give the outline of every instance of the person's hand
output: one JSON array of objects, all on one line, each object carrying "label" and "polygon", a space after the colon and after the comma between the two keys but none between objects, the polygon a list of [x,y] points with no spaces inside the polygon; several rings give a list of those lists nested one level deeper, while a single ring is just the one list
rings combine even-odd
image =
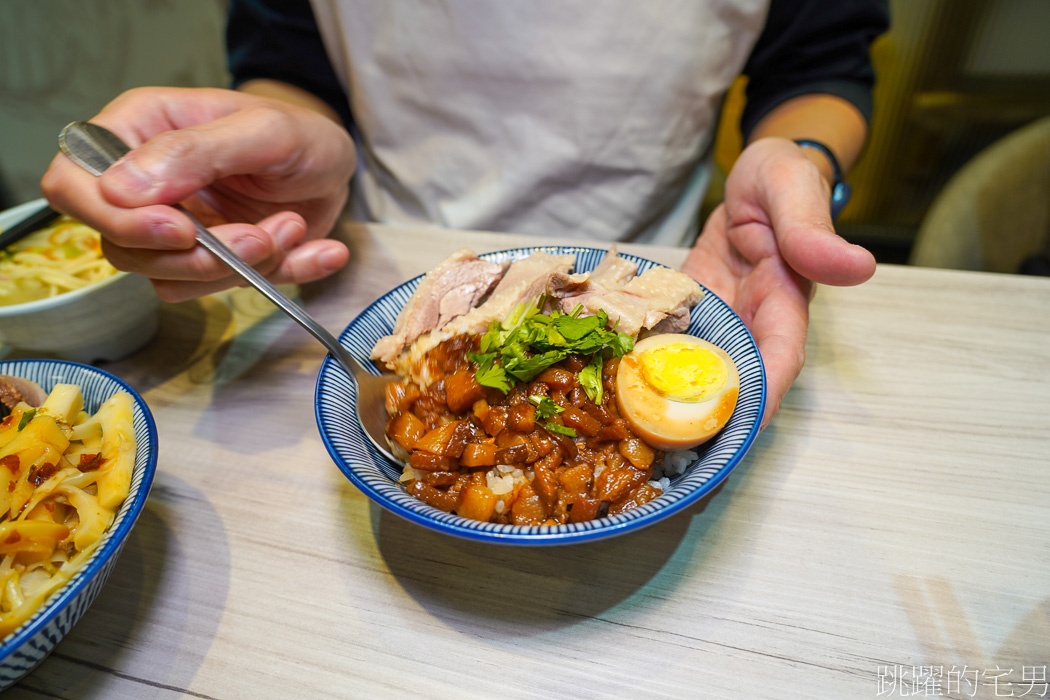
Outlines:
[{"label": "person's hand", "polygon": [[97,179],[60,153],[55,157],[41,183],[45,195],[54,208],[82,221],[103,233],[103,252],[116,268],[150,276],[161,299],[180,301],[236,285],[241,279],[210,253],[195,244],[193,227],[188,218],[171,205],[181,203],[247,262],[275,282],[307,282],[330,274],[346,263],[349,253],[343,244],[326,238],[345,203],[356,157],[351,139],[342,127],[312,110],[278,101],[224,89],[139,88],[122,94],[91,120],[118,135],[134,149]]},{"label": "person's hand", "polygon": [[868,250],[846,242],[834,232],[829,206],[830,188],[813,162],[792,141],[778,138],[759,139],[745,149],[727,178],[725,201],[714,210],[681,269],[719,295],[739,314],[755,336],[767,373],[768,395],[762,426],[766,426],[803,366],[808,319],[808,307],[817,283],[836,285],[856,285],[873,276],[876,262]]}]

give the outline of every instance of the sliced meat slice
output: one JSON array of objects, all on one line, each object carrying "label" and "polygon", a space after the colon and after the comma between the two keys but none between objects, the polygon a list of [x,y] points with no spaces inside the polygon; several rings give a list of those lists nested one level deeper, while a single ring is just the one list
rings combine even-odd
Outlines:
[{"label": "sliced meat slice", "polygon": [[614,290],[622,287],[637,275],[637,264],[620,256],[617,247],[613,245],[598,265],[594,269],[591,274],[592,283],[599,284],[609,290]]},{"label": "sliced meat slice", "polygon": [[[557,273],[551,277],[548,287],[548,293],[557,299],[564,300],[569,300],[586,293],[590,287],[591,272],[581,273]],[[558,303],[563,307],[562,301]]]},{"label": "sliced meat slice", "polygon": [[537,252],[512,264],[485,302],[440,328],[421,336],[393,362],[388,363],[388,367],[405,376],[412,376],[419,381],[421,372],[425,372],[419,361],[427,351],[449,338],[459,335],[484,332],[494,320],[502,320],[519,304],[534,301],[546,293],[552,276],[569,271],[575,262],[575,257],[571,254],[559,255]]},{"label": "sliced meat slice", "polygon": [[6,375],[0,375],[0,418],[7,416],[19,403],[23,402],[33,407],[38,407],[44,404],[47,397],[47,392],[34,382],[22,378]]},{"label": "sliced meat slice", "polygon": [[703,292],[698,283],[683,273],[657,265],[632,279],[620,289],[602,294],[593,294],[581,299],[585,313],[594,314],[603,308],[619,332],[635,336],[643,329],[670,328],[687,328],[689,321],[689,309],[701,299]]},{"label": "sliced meat slice", "polygon": [[644,326],[654,334],[675,333],[682,333],[689,327],[691,318],[690,307],[683,304],[683,305],[673,310],[652,326]]},{"label": "sliced meat slice", "polygon": [[620,289],[637,274],[637,264],[619,256],[616,246],[614,244],[591,273],[557,274],[552,277],[548,293],[561,300],[558,304],[564,313],[569,313],[588,296],[595,294],[602,294]]},{"label": "sliced meat slice", "polygon": [[483,260],[466,247],[457,251],[426,273],[416,290],[398,316],[392,333],[380,339],[373,348],[371,357],[388,363],[420,336],[435,329],[439,329],[455,318],[469,312],[485,294],[489,293],[501,278],[507,266]]}]

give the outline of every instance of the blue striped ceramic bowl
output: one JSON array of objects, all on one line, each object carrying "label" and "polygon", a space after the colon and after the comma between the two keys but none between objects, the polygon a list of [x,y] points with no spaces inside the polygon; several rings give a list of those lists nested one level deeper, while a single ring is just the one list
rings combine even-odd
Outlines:
[{"label": "blue striped ceramic bowl", "polygon": [[[355,416],[356,384],[330,357],[325,360],[317,381],[315,401],[316,418],[323,440],[334,461],[353,484],[381,506],[413,522],[441,532],[479,541],[519,545],[553,545],[592,541],[640,529],[684,509],[714,489],[740,461],[758,434],[765,403],[766,383],[762,360],[748,328],[726,303],[705,288],[705,296],[693,310],[688,332],[724,348],[738,366],[741,383],[738,405],[727,426],[715,438],[696,449],[700,458],[672,482],[671,488],[653,501],[624,513],[584,523],[541,527],[513,526],[478,522],[443,512],[412,497],[396,482],[402,468],[377,452],[362,433]],[[340,337],[341,344],[368,367],[370,350],[379,338],[390,333],[398,313],[420,283],[421,276],[399,286],[374,302],[349,324]],[[577,247],[545,247],[505,250],[480,256],[491,261],[517,260],[539,250],[551,253],[577,255],[576,271],[588,271],[594,268],[605,254],[605,250]],[[657,264],[632,255],[620,254],[638,264],[640,272]]]},{"label": "blue striped ceramic bowl", "polygon": [[48,391],[57,383],[71,383],[79,386],[84,397],[86,410],[93,412],[108,398],[118,390],[126,391],[133,397],[133,422],[137,440],[137,454],[130,492],[99,546],[79,572],[49,598],[33,617],[0,642],[0,690],[9,686],[40,664],[77,622],[94,600],[109,576],[133,526],[142,510],[152,483],[157,459],[157,432],[153,418],[144,400],[124,382],[111,374],[90,366],[61,360],[14,360],[0,362],[0,374],[21,377],[35,382]]}]

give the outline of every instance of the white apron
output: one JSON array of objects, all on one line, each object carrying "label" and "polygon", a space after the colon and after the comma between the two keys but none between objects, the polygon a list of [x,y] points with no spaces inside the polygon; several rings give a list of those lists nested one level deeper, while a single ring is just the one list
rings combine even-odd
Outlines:
[{"label": "white apron", "polygon": [[697,234],[699,209],[709,177],[711,144],[723,95],[743,67],[765,22],[767,0],[313,0],[315,15],[337,76],[349,95],[360,165],[352,183],[351,213],[356,219],[607,241],[631,241],[673,245],[688,244]]}]

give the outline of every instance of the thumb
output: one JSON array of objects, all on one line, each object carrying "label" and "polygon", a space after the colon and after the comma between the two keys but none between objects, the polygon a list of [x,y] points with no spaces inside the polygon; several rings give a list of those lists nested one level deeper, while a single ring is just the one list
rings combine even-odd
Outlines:
[{"label": "thumb", "polygon": [[848,243],[836,233],[832,222],[826,187],[817,167],[799,151],[798,147],[790,144],[791,149],[771,167],[764,169],[760,175],[769,222],[774,232],[781,255],[796,272],[806,278],[819,283],[834,285],[854,285],[864,282],[874,274],[876,261],[870,252],[861,246]]}]

